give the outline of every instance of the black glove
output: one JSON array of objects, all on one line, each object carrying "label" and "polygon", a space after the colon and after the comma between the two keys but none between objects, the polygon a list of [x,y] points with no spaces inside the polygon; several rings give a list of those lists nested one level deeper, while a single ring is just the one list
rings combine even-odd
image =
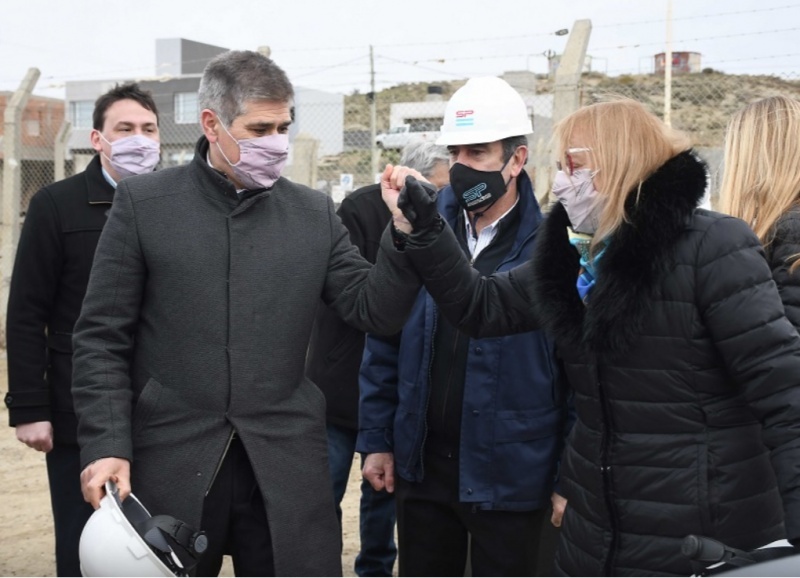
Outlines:
[{"label": "black glove", "polygon": [[408,175],[405,181],[405,185],[400,192],[397,204],[405,217],[411,224],[415,234],[429,229],[440,220],[436,203],[437,191],[431,184],[418,181],[415,177]]}]

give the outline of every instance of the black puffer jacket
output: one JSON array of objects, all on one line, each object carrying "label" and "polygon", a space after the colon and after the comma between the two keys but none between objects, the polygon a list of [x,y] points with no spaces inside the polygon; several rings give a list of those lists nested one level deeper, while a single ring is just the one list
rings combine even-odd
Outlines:
[{"label": "black puffer jacket", "polygon": [[767,258],[773,273],[773,277],[778,287],[785,309],[786,315],[796,328],[800,329],[800,269],[790,273],[791,266],[800,253],[800,208],[795,208],[781,217],[776,224],[774,240],[766,247]]},{"label": "black puffer jacket", "polygon": [[568,218],[561,205],[555,207],[543,225],[533,261],[504,276],[481,279],[447,257],[446,237],[427,249],[410,252],[445,315],[473,334],[495,334],[515,329],[521,318],[535,318],[555,336],[575,397],[577,421],[562,459],[562,491],[568,499],[557,560],[559,571],[573,575],[691,575],[691,567],[679,550],[684,535],[700,533],[741,548],[753,548],[784,536],[784,511],[788,538],[800,538],[800,337],[786,318],[759,241],[742,221],[696,208],[706,184],[705,167],[688,151],[670,160],[643,184],[638,204],[628,203],[630,218],[615,235],[597,266],[598,280],[586,307],[577,295],[578,256],[567,237]]}]

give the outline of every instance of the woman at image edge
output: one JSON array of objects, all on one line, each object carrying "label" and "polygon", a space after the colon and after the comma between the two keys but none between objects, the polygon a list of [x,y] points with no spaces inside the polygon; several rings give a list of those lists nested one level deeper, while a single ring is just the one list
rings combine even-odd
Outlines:
[{"label": "woman at image edge", "polygon": [[[800,538],[800,338],[786,317],[759,240],[742,220],[696,208],[706,187],[706,165],[692,153],[687,138],[666,126],[637,102],[625,99],[586,106],[564,119],[555,130],[562,171],[556,176],[554,193],[559,199],[538,232],[533,260],[507,273],[482,278],[468,266],[452,235],[444,234],[430,247],[414,247],[413,234],[406,249],[444,315],[471,335],[484,337],[544,327],[554,335],[575,399],[577,419],[562,457],[560,491],[567,500],[562,520],[556,563],[559,572],[569,575],[691,575],[690,561],[680,554],[683,537],[692,533],[713,537],[737,548],[752,549],[781,538]],[[410,222],[431,210],[425,198],[400,198]]]},{"label": "woman at image edge", "polygon": [[800,236],[800,101],[782,96],[774,96],[749,104],[734,115],[727,130],[723,180],[720,194],[723,211],[748,222],[762,242],[788,317],[796,328],[800,327]]}]

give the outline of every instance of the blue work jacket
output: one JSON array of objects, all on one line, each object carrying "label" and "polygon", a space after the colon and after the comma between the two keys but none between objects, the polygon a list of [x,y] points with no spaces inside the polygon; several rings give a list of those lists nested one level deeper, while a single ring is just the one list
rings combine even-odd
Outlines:
[{"label": "blue work jacket", "polygon": [[[567,396],[551,339],[540,330],[515,335],[470,340],[466,367],[460,440],[459,501],[473,503],[481,509],[526,511],[546,507],[553,489],[567,425]],[[424,447],[427,430],[426,413],[430,392],[430,372],[438,314],[436,305],[430,295],[422,289],[399,340],[368,335],[359,379],[360,393],[358,451],[366,453],[393,452],[396,474],[409,482],[420,482],[424,475]],[[523,171],[519,177],[520,222],[518,232],[510,251],[498,266],[497,271],[507,271],[529,259],[542,216],[529,176]],[[450,186],[439,192],[439,211],[451,227],[455,228],[460,207]]]}]

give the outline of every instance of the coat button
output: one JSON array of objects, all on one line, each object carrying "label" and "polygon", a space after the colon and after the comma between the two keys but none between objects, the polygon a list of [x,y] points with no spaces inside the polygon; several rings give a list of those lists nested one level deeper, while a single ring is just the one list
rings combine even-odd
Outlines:
[{"label": "coat button", "polygon": [[13,403],[13,397],[11,394],[7,394],[5,398],[5,403],[8,407],[9,406]]},{"label": "coat button", "polygon": [[472,412],[473,416],[477,416],[476,417],[480,415],[480,411],[478,410],[473,410]]},{"label": "coat button", "polygon": [[474,351],[475,351],[476,354],[481,354],[482,352],[482,348],[480,347],[476,347]]},{"label": "coat button", "polygon": [[466,491],[467,495],[471,495],[473,494],[473,490],[472,488],[468,488]]}]

